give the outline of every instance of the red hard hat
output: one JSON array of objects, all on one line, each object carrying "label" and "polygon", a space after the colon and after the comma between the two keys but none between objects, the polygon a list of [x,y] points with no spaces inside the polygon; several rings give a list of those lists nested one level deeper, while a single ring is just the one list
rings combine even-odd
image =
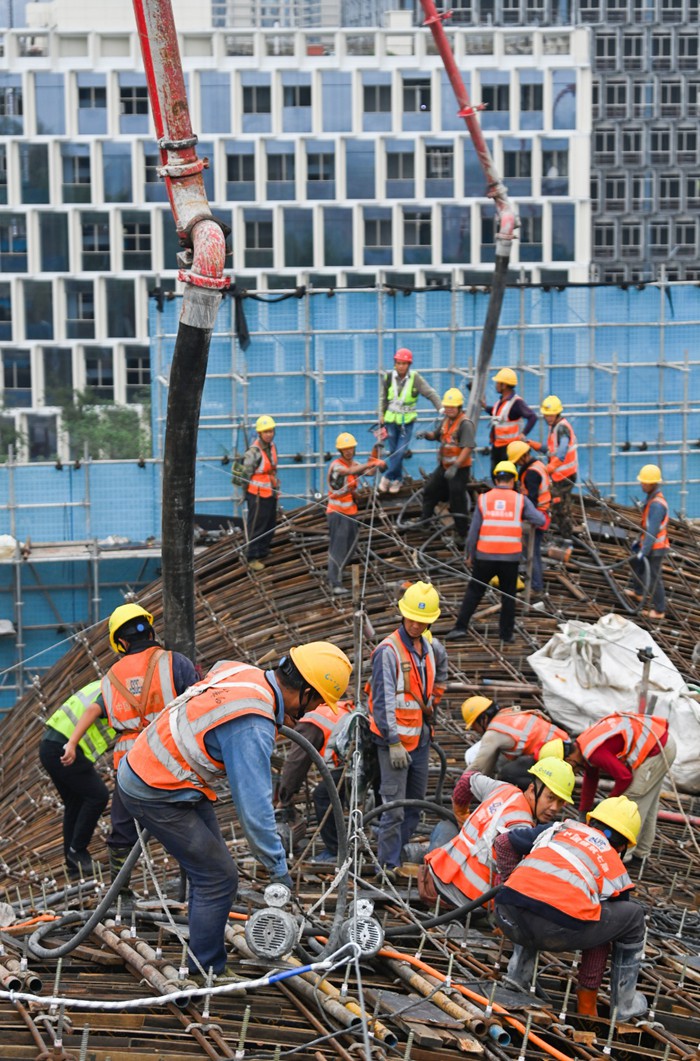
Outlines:
[{"label": "red hard hat", "polygon": [[396,351],[394,357],[394,361],[397,362],[412,363],[413,357],[411,350],[407,348],[401,348]]}]

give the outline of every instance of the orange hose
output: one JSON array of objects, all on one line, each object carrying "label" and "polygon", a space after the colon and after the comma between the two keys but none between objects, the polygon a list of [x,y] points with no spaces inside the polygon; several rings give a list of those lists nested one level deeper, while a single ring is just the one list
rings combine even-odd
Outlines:
[{"label": "orange hose", "polygon": [[36,924],[58,920],[60,919],[59,915],[42,914],[22,922],[18,922],[4,928],[3,931],[8,934],[12,934],[16,930],[24,929]]},{"label": "orange hose", "polygon": [[[382,948],[379,952],[379,956],[390,958],[403,961],[426,972],[443,982],[447,980],[446,976],[426,963],[412,955],[405,954],[390,948]],[[541,1048],[551,1057],[561,1061],[572,1061],[571,1056],[563,1053],[544,1041],[530,1030],[529,1041]],[[526,1031],[525,1025],[509,1014],[505,1008],[494,1002],[492,1007],[494,1012],[502,1015],[507,1022],[522,1034]],[[462,994],[471,1000],[485,1005],[489,1005],[489,1000],[452,980],[451,985]]]}]

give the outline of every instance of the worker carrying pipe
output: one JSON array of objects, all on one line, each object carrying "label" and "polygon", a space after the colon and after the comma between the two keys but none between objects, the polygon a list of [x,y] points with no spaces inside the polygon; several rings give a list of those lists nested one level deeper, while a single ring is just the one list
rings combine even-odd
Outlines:
[{"label": "worker carrying pipe", "polygon": [[635,845],[641,822],[636,804],[623,795],[604,799],[587,817],[587,824],[570,819],[546,828],[513,829],[496,840],[496,859],[504,884],[495,899],[496,923],[516,946],[508,968],[507,979],[524,991],[531,989],[537,950],[564,952],[584,951],[578,977],[578,1013],[597,1017],[597,999],[611,943],[613,956],[610,979],[611,1012],[623,1021],[643,1016],[647,1009],[646,998],[635,989],[644,951],[644,907],[629,899],[633,884],[622,861],[627,848]]},{"label": "worker carrying pipe", "polygon": [[516,391],[518,380],[517,374],[513,369],[505,367],[500,369],[492,378],[499,398],[492,406],[482,399],[482,408],[489,413],[491,424],[489,437],[491,448],[491,471],[500,461],[513,459],[506,453],[510,443],[518,441],[526,441],[526,437],[533,429],[538,419],[537,415]]},{"label": "worker carrying pipe", "polygon": [[637,479],[645,496],[645,502],[641,518],[642,533],[633,546],[630,560],[632,571],[625,593],[636,601],[642,602],[644,591],[644,583],[642,577],[646,561],[648,565],[651,600],[650,608],[643,610],[641,614],[650,619],[659,620],[665,618],[666,600],[662,569],[663,564],[669,553],[670,545],[668,535],[669,509],[661,488],[662,478],[661,469],[655,464],[646,464],[640,470]]},{"label": "worker carrying pipe", "polygon": [[491,698],[479,694],[466,699],[461,706],[461,712],[467,731],[472,730],[480,736],[477,753],[469,762],[470,768],[488,776],[496,776],[499,759],[514,760],[522,756],[532,757],[533,761],[537,758],[543,745],[555,738],[569,740],[568,733],[553,723],[539,710],[523,710],[516,706],[509,708],[501,707]]}]

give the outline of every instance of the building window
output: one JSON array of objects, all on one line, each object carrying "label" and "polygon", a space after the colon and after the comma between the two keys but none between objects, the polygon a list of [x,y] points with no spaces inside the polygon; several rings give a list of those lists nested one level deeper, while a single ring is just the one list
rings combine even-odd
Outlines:
[{"label": "building window", "polygon": [[287,268],[308,268],[313,266],[313,213],[311,209],[300,209],[284,208],[283,213],[283,231],[285,264]]},{"label": "building window", "polygon": [[635,82],[633,87],[634,113],[634,117],[644,117],[648,118],[654,116],[655,98],[655,85],[654,81],[645,81],[643,82]]},{"label": "building window", "polygon": [[593,23],[601,21],[601,0],[579,0],[579,8],[581,20],[586,23]]},{"label": "building window", "polygon": [[74,388],[73,383],[72,356],[70,348],[66,348],[54,346],[46,346],[41,348],[44,372],[44,400],[47,406],[60,406],[69,398]]},{"label": "building window", "polygon": [[607,7],[606,16],[609,23],[628,22],[628,0],[607,0]]},{"label": "building window", "polygon": [[[267,114],[271,113],[271,91],[269,86],[265,85],[251,85],[243,87],[243,110],[244,114]],[[309,93],[311,88],[307,86]]]},{"label": "building window", "polygon": [[521,208],[521,226],[519,230],[520,254],[520,262],[531,261],[538,261],[542,259],[542,208],[539,206],[523,204]]},{"label": "building window", "polygon": [[84,214],[81,219],[81,235],[82,267],[83,271],[110,271],[110,254],[109,223],[106,215]]},{"label": "building window", "polygon": [[413,180],[415,168],[414,157],[413,152],[398,152],[392,151],[387,154],[387,176],[389,180]]},{"label": "building window", "polygon": [[231,183],[250,183],[255,181],[255,173],[254,156],[251,154],[229,154],[227,157],[227,181]]},{"label": "building window", "polygon": [[[508,84],[487,84],[482,86],[482,103],[487,107],[490,112],[499,111],[509,111],[509,96],[510,88]],[[541,86],[523,85],[521,88],[521,92],[526,89],[541,88]]]},{"label": "building window", "polygon": [[639,258],[641,253],[642,243],[642,235],[641,224],[637,223],[626,223],[621,226],[621,256],[631,258]]},{"label": "building window", "polygon": [[380,208],[370,208],[365,211],[364,222],[364,265],[392,265],[392,219],[391,210]]},{"label": "building window", "polygon": [[521,16],[520,15],[520,0],[502,0],[503,20],[504,24],[519,24]]},{"label": "building window", "polygon": [[273,264],[273,227],[271,210],[245,211],[245,267],[270,268]]},{"label": "building window", "polygon": [[66,296],[66,336],[70,339],[84,339],[94,338],[95,332],[95,309],[93,283],[89,281],[67,280],[65,288]]},{"label": "building window", "polygon": [[589,184],[589,194],[594,210],[599,210],[600,206],[600,190],[601,178],[597,173],[591,176]]},{"label": "building window", "polygon": [[4,144],[0,146],[0,204],[7,204],[7,154],[6,147]]},{"label": "building window", "polygon": [[323,210],[324,266],[353,266],[353,213],[352,209],[336,207],[328,207]]},{"label": "building window", "polygon": [[609,118],[626,117],[627,113],[628,93],[628,86],[626,81],[611,81],[606,82],[605,91],[605,117]]},{"label": "building window", "polygon": [[616,137],[614,129],[600,129],[595,133],[594,142],[594,151],[595,161],[599,164],[614,164],[616,152]]},{"label": "building window", "polygon": [[29,350],[18,349],[2,351],[4,393],[3,398],[5,408],[30,407],[32,403],[32,383],[30,354]]},{"label": "building window", "polygon": [[114,401],[114,378],[113,357],[112,348],[96,347],[87,349],[84,353],[86,389],[92,399],[107,401]]},{"label": "building window", "polygon": [[132,345],[126,345],[124,349],[125,355],[126,383],[126,403],[131,404],[148,404],[150,400],[150,357],[148,347]]},{"label": "building window", "polygon": [[83,86],[78,88],[78,103],[79,109],[105,109],[107,104],[106,86]]},{"label": "building window", "polygon": [[681,127],[677,129],[677,136],[676,159],[678,163],[690,163],[694,164],[697,160],[698,152],[698,136],[697,127]]},{"label": "building window", "polygon": [[649,250],[651,255],[656,256],[667,256],[670,249],[669,244],[670,228],[668,222],[651,222],[649,229]]},{"label": "building window", "polygon": [[661,174],[659,177],[659,208],[676,210],[680,208],[681,182],[680,174]]},{"label": "building window", "polygon": [[128,85],[120,85],[120,111],[122,115],[146,115],[148,112],[148,91],[146,86]]},{"label": "building window", "polygon": [[662,116],[680,116],[682,104],[682,85],[680,81],[668,81],[664,79],[661,82],[660,88],[661,102],[661,108],[660,112]]},{"label": "building window", "polygon": [[403,243],[404,249],[403,258],[404,264],[429,264],[432,256],[431,244],[432,240],[432,218],[430,210],[403,209]]},{"label": "building window", "polygon": [[426,149],[426,179],[452,179],[454,170],[454,159],[453,148],[450,146],[428,146]]},{"label": "building window", "polygon": [[119,142],[109,143],[105,142],[102,146],[104,193],[106,202],[133,202],[131,164],[131,144]]},{"label": "building window", "polygon": [[529,140],[526,147],[520,147],[510,150],[504,146],[504,175],[508,182],[509,191],[514,194],[521,195],[530,195],[532,191],[531,179],[532,175],[532,153]]},{"label": "building window", "polygon": [[142,215],[130,217],[124,214],[122,222],[123,267],[128,270],[134,269],[147,270],[151,269],[151,224],[150,219]]},{"label": "building window", "polygon": [[642,156],[643,134],[641,129],[637,128],[625,128],[622,133],[622,163],[634,163],[642,161]]},{"label": "building window", "polygon": [[618,38],[616,33],[610,33],[600,32],[595,35],[595,68],[602,71],[607,70],[613,70],[616,68],[618,59]]},{"label": "building window", "polygon": [[26,416],[28,451],[30,461],[46,461],[55,459],[57,454],[57,415],[29,414]]},{"label": "building window", "polygon": [[91,166],[88,145],[79,145],[61,144],[62,162],[62,202],[67,203],[90,202]]},{"label": "building window", "polygon": [[22,214],[2,214],[0,218],[0,272],[27,272],[27,236],[26,217]]},{"label": "building window", "polygon": [[682,70],[697,70],[699,61],[698,34],[697,30],[692,33],[680,33],[677,38],[678,52],[678,68]]},{"label": "building window", "polygon": [[[520,108],[522,112],[543,111],[543,86],[540,84],[521,84],[520,89]],[[493,86],[495,87],[508,89],[508,86]]]},{"label": "building window", "polygon": [[429,112],[431,108],[431,88],[429,80],[422,78],[404,77],[403,84],[403,109],[405,113]]},{"label": "building window", "polygon": [[668,160],[671,148],[671,136],[669,126],[651,128],[650,141],[651,161],[662,164]]},{"label": "building window", "polygon": [[683,0],[659,0],[660,14],[662,22],[678,24],[682,23],[683,19]]},{"label": "building window", "polygon": [[307,156],[307,199],[330,199],[335,198],[335,155],[330,152],[318,152],[308,151]]},{"label": "building window", "polygon": [[700,207],[700,173],[686,175],[686,208],[691,209]]},{"label": "building window", "polygon": [[605,206],[608,211],[623,211],[627,208],[626,179],[624,176],[607,176],[604,181],[605,193]]},{"label": "building window", "polygon": [[310,84],[291,84],[283,86],[283,106],[286,108],[297,108],[301,107],[308,108],[311,106],[311,88]]},{"label": "building window", "polygon": [[651,38],[651,66],[652,70],[667,70],[671,68],[672,64],[672,36],[670,32],[666,31],[653,31]]},{"label": "building window", "polygon": [[12,340],[12,308],[11,287],[10,283],[4,282],[0,284],[0,339],[5,340]]},{"label": "building window", "polygon": [[[290,200],[295,198],[295,157],[292,151],[281,153],[267,153],[267,198],[271,200]],[[267,144],[269,152],[271,145]]]},{"label": "building window", "polygon": [[[23,102],[22,89],[19,87],[0,87],[0,118],[14,118],[23,116]],[[11,122],[9,127],[4,123],[2,123],[2,132],[5,133],[12,131],[21,131],[21,125],[13,128]]]},{"label": "building window", "polygon": [[391,110],[391,85],[367,84],[363,86],[363,109],[365,113],[389,113]]},{"label": "building window", "polygon": [[638,210],[650,211],[653,206],[654,182],[652,174],[642,174],[640,175],[633,175],[632,180],[631,209]]},{"label": "building window", "polygon": [[593,238],[593,252],[595,258],[613,258],[615,255],[615,228],[613,224],[603,222],[594,225]]},{"label": "building window", "polygon": [[625,33],[622,40],[623,48],[623,64],[626,70],[637,70],[642,69],[644,60],[644,38],[641,34]]},{"label": "building window", "polygon": [[694,219],[679,220],[675,224],[675,246],[678,248],[676,253],[680,256],[695,256],[697,239],[697,221]]},{"label": "building window", "polygon": [[543,145],[542,154],[542,195],[567,195],[569,190],[569,155],[568,148],[548,148]]}]

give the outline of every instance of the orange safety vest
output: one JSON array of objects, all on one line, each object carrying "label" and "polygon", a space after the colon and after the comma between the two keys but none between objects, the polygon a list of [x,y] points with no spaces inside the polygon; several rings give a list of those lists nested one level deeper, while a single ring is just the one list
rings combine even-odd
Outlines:
[{"label": "orange safety vest", "polygon": [[513,420],[509,418],[512,407],[519,397],[516,393],[509,398],[500,398],[493,408],[491,419],[492,431],[491,436],[493,445],[497,447],[506,447],[509,443],[517,440],[521,432],[521,417]]},{"label": "orange safety vest", "polygon": [[568,733],[534,712],[504,709],[498,712],[487,727],[486,732],[495,731],[512,739],[514,745],[507,751],[501,753],[508,759],[514,759],[522,755],[532,755],[536,757],[543,745],[550,740],[558,738],[568,742],[569,738]]},{"label": "orange safety vest", "polygon": [[251,444],[258,448],[262,455],[262,461],[252,476],[248,485],[247,492],[265,498],[271,497],[277,484],[277,452],[274,442],[270,444],[270,456],[258,438]]},{"label": "orange safety vest", "polygon": [[647,716],[634,713],[615,713],[605,717],[586,729],[575,739],[585,761],[603,744],[613,736],[621,735],[624,740],[623,749],[617,753],[617,758],[624,762],[632,770],[641,765],[659,746],[659,742],[668,730],[667,720],[654,716]]},{"label": "orange safety vest", "polygon": [[492,886],[496,867],[493,846],[498,835],[509,829],[517,827],[532,827],[535,823],[534,815],[522,791],[515,786],[504,782],[468,816],[457,836],[447,844],[426,854],[425,861],[438,879],[445,884],[453,884],[469,899],[474,899],[483,894]]},{"label": "orange safety vest", "polygon": [[631,880],[619,856],[602,833],[582,823],[567,820],[541,835],[533,848],[516,867],[508,878],[507,887],[532,899],[542,902],[573,918],[585,921],[600,921],[602,899],[610,899],[633,887]]},{"label": "orange safety vest", "polygon": [[497,554],[503,559],[519,557],[522,551],[522,515],[524,504],[524,496],[516,491],[499,488],[494,488],[478,497],[478,507],[482,517],[482,522],[475,551]]},{"label": "orange safety vest", "polygon": [[174,684],[171,653],[155,645],[155,647],[136,653],[125,655],[113,665],[102,680],[101,691],[110,726],[117,732],[117,741],[113,749],[115,769],[123,757],[134,744],[138,734],[160,715],[166,704],[175,698],[176,690]]},{"label": "orange safety vest", "polygon": [[342,485],[337,489],[333,489],[331,485],[331,476],[334,469],[338,465],[348,468],[353,462],[346,461],[342,456],[333,460],[329,466],[327,478],[329,492],[326,513],[339,512],[348,516],[356,514],[358,510],[355,497],[358,481],[358,475],[349,475],[343,478]]},{"label": "orange safety vest", "polygon": [[200,791],[211,801],[218,799],[210,784],[225,773],[225,764],[213,759],[206,750],[205,737],[210,730],[235,718],[250,714],[263,716],[276,725],[276,706],[274,693],[264,676],[264,671],[248,664],[221,660],[203,679],[178,696],[146,731],[138,737],[127,758],[129,766],[147,785],[163,790],[194,789]]},{"label": "orange safety vest", "polygon": [[336,705],[337,716],[327,704],[322,704],[312,711],[306,713],[298,721],[315,725],[322,732],[324,739],[323,744],[319,752],[324,761],[336,767],[340,765],[340,761],[335,750],[329,747],[329,741],[343,717],[349,714],[354,709],[351,701],[338,701]]},{"label": "orange safety vest", "polygon": [[649,496],[644,507],[641,518],[642,529],[646,531],[649,509],[651,504],[658,501],[662,504],[665,510],[665,514],[652,547],[652,551],[664,549],[668,549],[670,545],[667,531],[669,519],[668,503],[660,491]]},{"label": "orange safety vest", "polygon": [[538,489],[537,507],[539,511],[548,512],[551,504],[551,500],[550,477],[545,465],[540,459],[532,461],[521,470],[520,477],[520,482],[523,494],[527,494],[525,483],[525,477],[528,471],[535,471],[540,477],[540,483]]},{"label": "orange safety vest", "polygon": [[[440,442],[439,456],[440,462],[445,469],[454,463],[464,447],[457,444],[453,439],[461,424],[466,418],[465,414],[462,411],[453,421],[446,418],[441,423],[439,436]],[[471,466],[472,461],[471,455],[464,467]]]},{"label": "orange safety vest", "polygon": [[[375,651],[384,646],[389,646],[396,656],[397,674],[396,691],[396,720],[400,741],[408,752],[418,747],[423,725],[423,714],[433,692],[435,676],[435,663],[432,645],[424,639],[426,671],[425,700],[421,675],[413,655],[402,642],[398,629],[381,642]],[[370,731],[382,738],[382,735],[374,720],[371,682],[366,687],[369,697]]]},{"label": "orange safety vest", "polygon": [[566,456],[561,464],[550,473],[552,481],[556,482],[575,475],[578,470],[578,465],[575,434],[571,425],[565,418],[560,417],[550,429],[547,441],[547,449],[550,461],[554,455],[557,447],[557,427],[562,424],[570,429],[570,441]]}]

